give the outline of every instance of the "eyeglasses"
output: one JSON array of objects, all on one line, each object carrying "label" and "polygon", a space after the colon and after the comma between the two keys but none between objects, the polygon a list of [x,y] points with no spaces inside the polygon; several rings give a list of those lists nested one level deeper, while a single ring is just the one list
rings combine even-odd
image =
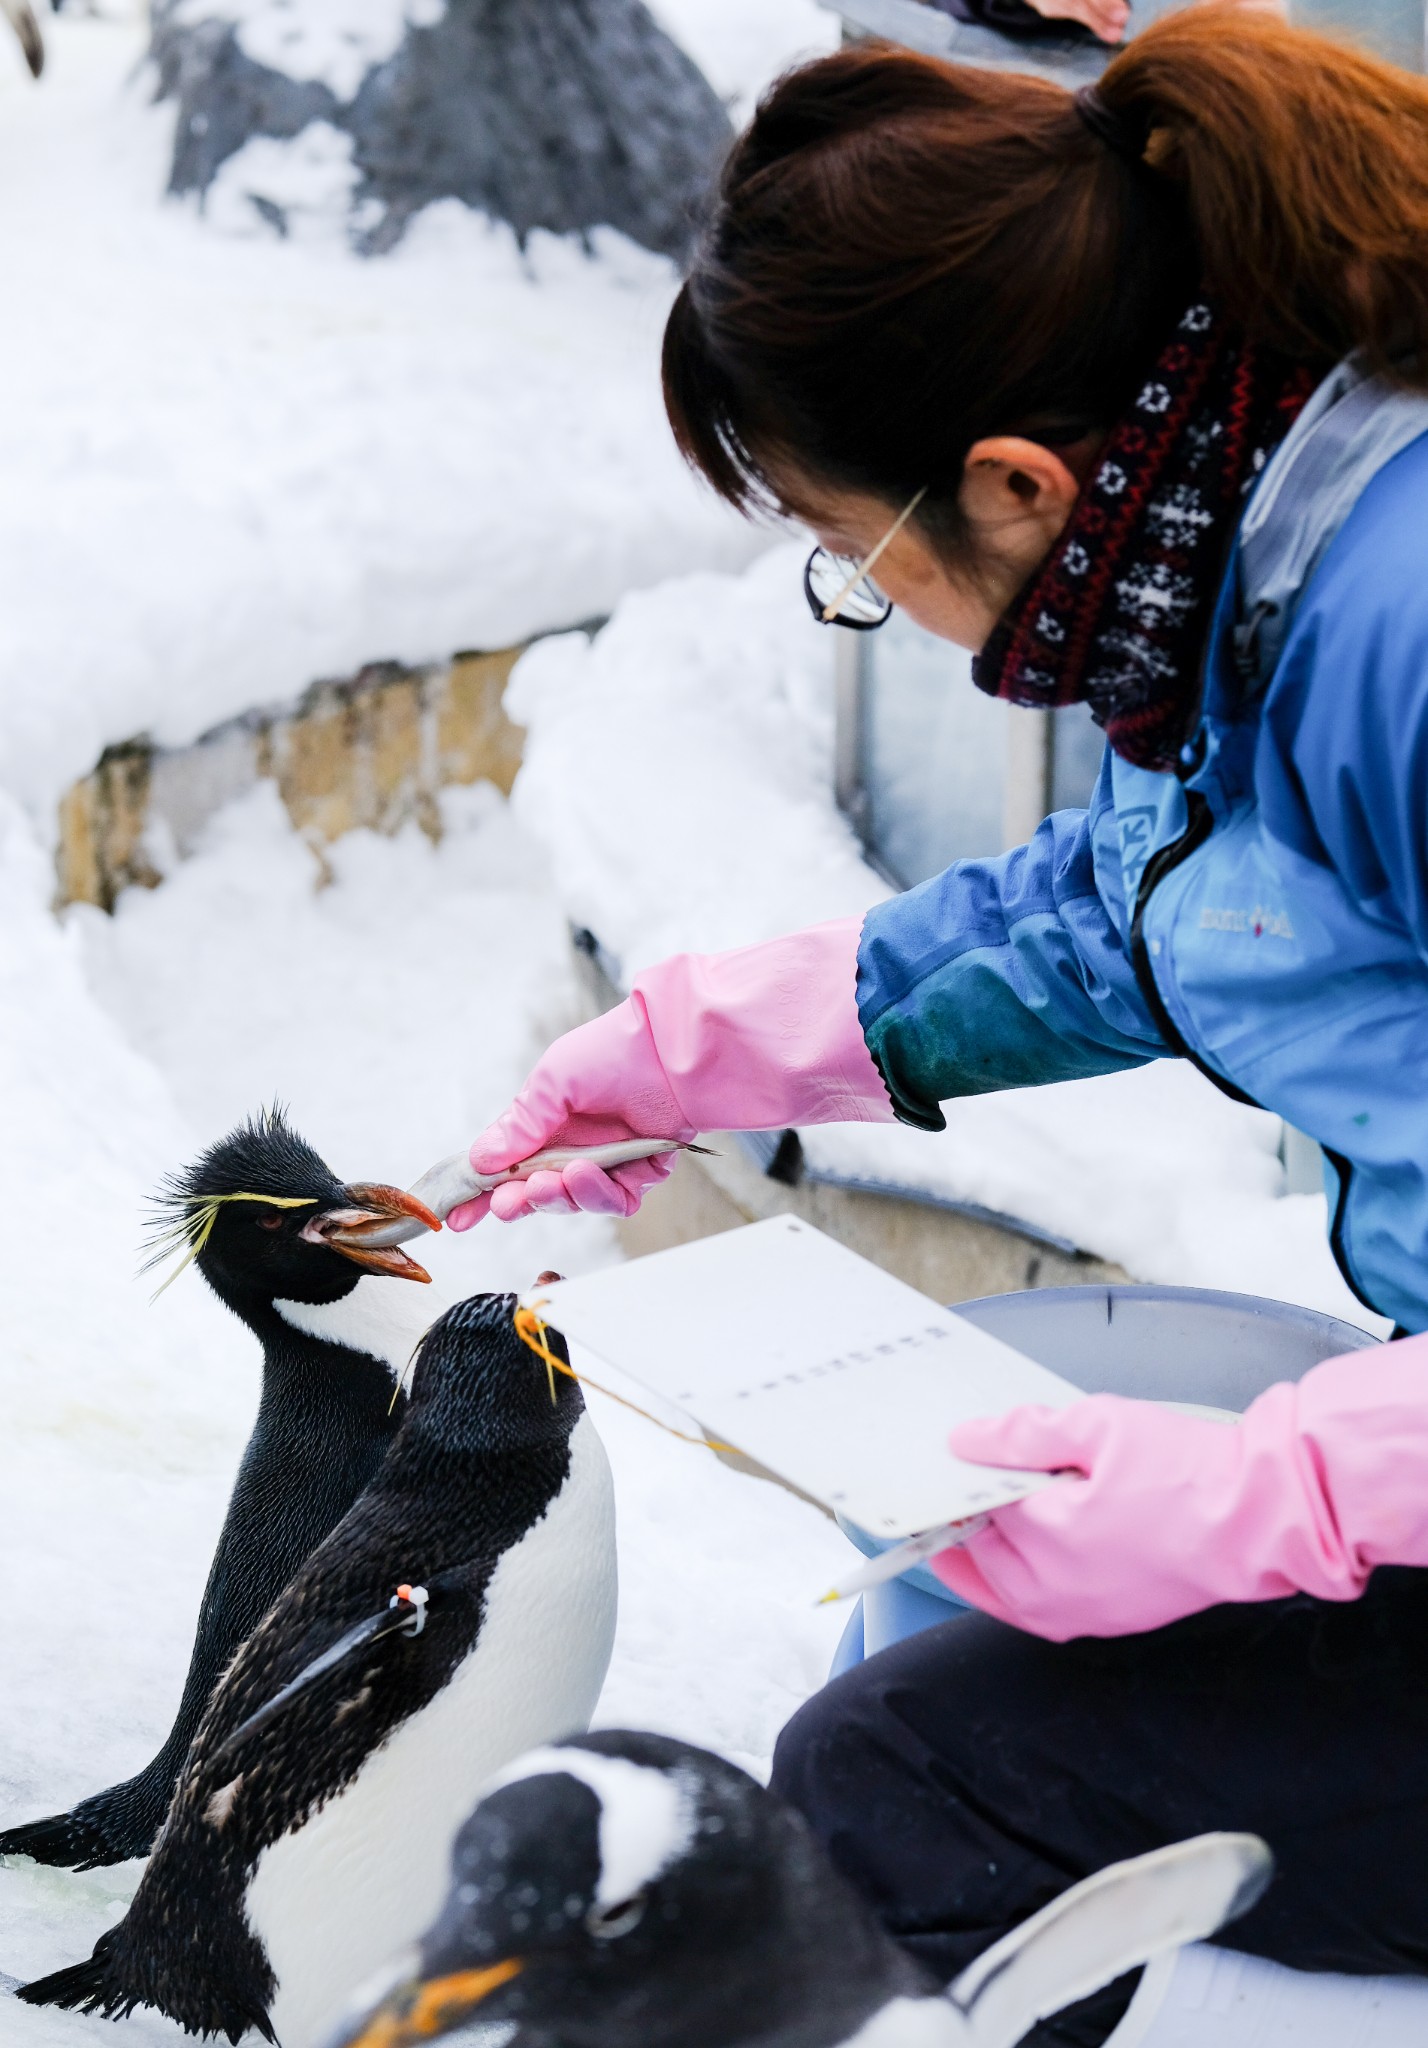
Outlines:
[{"label": "eyeglasses", "polygon": [[895,606],[869,574],[928,493],[926,485],[915,494],[874,549],[862,560],[836,555],[819,546],[809,555],[804,574],[804,591],[813,616],[820,624],[832,624],[858,631],[872,631],[885,623]]}]

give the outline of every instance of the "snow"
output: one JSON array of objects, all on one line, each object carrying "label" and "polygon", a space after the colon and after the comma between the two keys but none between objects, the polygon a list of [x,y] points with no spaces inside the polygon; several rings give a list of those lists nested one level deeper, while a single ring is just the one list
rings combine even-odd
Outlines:
[{"label": "snow", "polygon": [[[294,151],[244,150],[203,219],[190,202],[163,201],[174,107],[150,107],[140,25],[62,16],[49,23],[50,61],[38,87],[14,64],[0,66],[0,180],[12,198],[0,222],[0,260],[12,309],[0,345],[8,404],[0,415],[0,674],[27,682],[0,692],[0,777],[47,831],[58,795],[109,743],[142,731],[174,744],[255,703],[281,700],[375,658],[427,661],[466,647],[498,647],[607,613],[623,591],[699,565],[744,563],[766,542],[696,487],[670,442],[657,384],[658,343],[675,280],[668,264],[607,233],[594,236],[594,251],[536,235],[523,256],[511,235],[451,202],[426,210],[393,254],[363,262],[347,249],[336,204],[351,178],[335,132],[319,124]],[[281,200],[303,198],[293,239],[276,240],[242,196],[256,181]]]},{"label": "snow", "polygon": [[257,241],[272,241],[272,230],[255,200],[280,210],[290,241],[332,240],[342,232],[352,210],[352,196],[361,175],[353,159],[354,139],[325,121],[313,121],[291,141],[256,135],[224,161],[204,199],[204,219],[211,229]]},{"label": "snow", "polygon": [[294,79],[326,84],[341,103],[352,100],[369,68],[385,62],[396,53],[409,27],[431,27],[443,18],[446,0],[183,0],[175,17],[181,23],[217,20],[235,23],[238,46],[251,60]]},{"label": "snow", "polygon": [[749,119],[757,96],[767,83],[797,62],[830,52],[840,44],[841,28],[836,13],[812,0],[645,0],[650,11],[666,32],[682,45],[727,103],[737,124]]},{"label": "snow", "polygon": [[548,850],[557,890],[572,920],[592,928],[628,977],[640,967],[678,950],[713,950],[776,934],[825,917],[855,914],[889,892],[865,864],[853,833],[832,803],[831,642],[808,616],[799,584],[801,550],[775,549],[741,582],[705,572],[629,598],[599,636],[553,636],[521,658],[506,692],[506,708],[530,733],[514,796],[517,814]]},{"label": "snow", "polygon": [[[528,727],[525,762],[512,795],[516,814],[547,851],[557,888],[573,919],[593,930],[627,979],[644,964],[681,950],[708,950],[757,941],[813,921],[858,913],[887,894],[832,800],[832,637],[809,618],[800,588],[801,546],[779,546],[739,576],[703,572],[626,598],[598,637],[559,636],[522,657],[506,693],[511,715]],[[1324,1196],[1283,1194],[1279,1118],[1234,1104],[1186,1064],[1172,1061],[1098,1079],[945,1104],[948,1129],[935,1137],[900,1126],[829,1126],[800,1133],[813,1170],[927,1193],[1003,1212],[1125,1267],[1136,1279],[1246,1291],[1303,1303],[1383,1331],[1347,1290],[1326,1245]]]}]

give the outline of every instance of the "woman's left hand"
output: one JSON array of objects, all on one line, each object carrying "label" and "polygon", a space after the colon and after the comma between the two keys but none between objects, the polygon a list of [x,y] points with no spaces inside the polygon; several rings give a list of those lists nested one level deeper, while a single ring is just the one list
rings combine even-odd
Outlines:
[{"label": "woman's left hand", "polygon": [[1032,1406],[961,1426],[952,1433],[951,1449],[971,1462],[1070,1475],[992,1515],[987,1526],[962,1547],[935,1557],[931,1568],[954,1592],[999,1619],[1054,1641],[1082,1635],[1114,1635],[1150,1629],[1215,1602],[1205,1570],[1204,1545],[1224,1522],[1238,1460],[1238,1429],[1148,1403],[1097,1395],[1062,1411]]},{"label": "woman's left hand", "polygon": [[1032,1407],[963,1425],[952,1433],[951,1449],[969,1461],[1070,1475],[999,1511],[965,1546],[932,1559],[933,1570],[956,1594],[1003,1621],[1052,1640],[1144,1632],[1219,1603],[1269,1600],[1303,1591],[1330,1601],[1357,1598],[1376,1564],[1428,1565],[1428,1338],[1418,1337],[1323,1362],[1298,1383],[1273,1386],[1233,1425],[1150,1402],[1095,1395],[1061,1411]]}]

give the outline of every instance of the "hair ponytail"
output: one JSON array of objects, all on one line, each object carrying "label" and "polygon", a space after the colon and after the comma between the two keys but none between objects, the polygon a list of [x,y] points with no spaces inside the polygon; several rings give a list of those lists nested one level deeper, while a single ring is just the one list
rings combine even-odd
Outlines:
[{"label": "hair ponytail", "polygon": [[1428,82],[1256,10],[1210,3],[1163,18],[1131,41],[1104,71],[1097,98],[1127,133],[1147,137],[1144,162],[1106,143],[1060,86],[1029,76],[954,66],[884,45],[857,44],[788,74],[773,87],[729,157],[712,217],[665,334],[665,405],[683,454],[732,503],[797,505],[799,478],[870,492],[895,505],[929,486],[919,520],[954,549],[959,541],[958,489],[967,451],[983,435],[1015,431],[1060,444],[1109,426],[1126,410],[1176,318],[1204,290],[1259,343],[1319,373],[1356,346],[1377,366],[1428,384]]},{"label": "hair ponytail", "polygon": [[1344,44],[1294,29],[1273,13],[1217,4],[1164,16],[1111,60],[1097,89],[1105,106],[1148,133],[1148,163],[1182,189],[1207,291],[1256,338],[1293,357],[1321,364],[1361,347],[1380,370],[1396,364],[1416,381],[1428,381],[1428,82]]}]

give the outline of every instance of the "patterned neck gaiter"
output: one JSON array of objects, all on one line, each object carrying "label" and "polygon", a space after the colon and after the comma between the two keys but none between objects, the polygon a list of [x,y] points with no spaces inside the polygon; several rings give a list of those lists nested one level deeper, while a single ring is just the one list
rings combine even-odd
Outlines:
[{"label": "patterned neck gaiter", "polygon": [[973,665],[974,680],[989,695],[1044,709],[1086,700],[1115,752],[1138,766],[1171,771],[1194,722],[1199,700],[1204,645],[1228,546],[1247,494],[1309,397],[1315,381],[1309,371],[1272,362],[1245,343],[1202,301],[1187,309],[1129,413],[1112,432],[1056,546],[1008,610]]}]

